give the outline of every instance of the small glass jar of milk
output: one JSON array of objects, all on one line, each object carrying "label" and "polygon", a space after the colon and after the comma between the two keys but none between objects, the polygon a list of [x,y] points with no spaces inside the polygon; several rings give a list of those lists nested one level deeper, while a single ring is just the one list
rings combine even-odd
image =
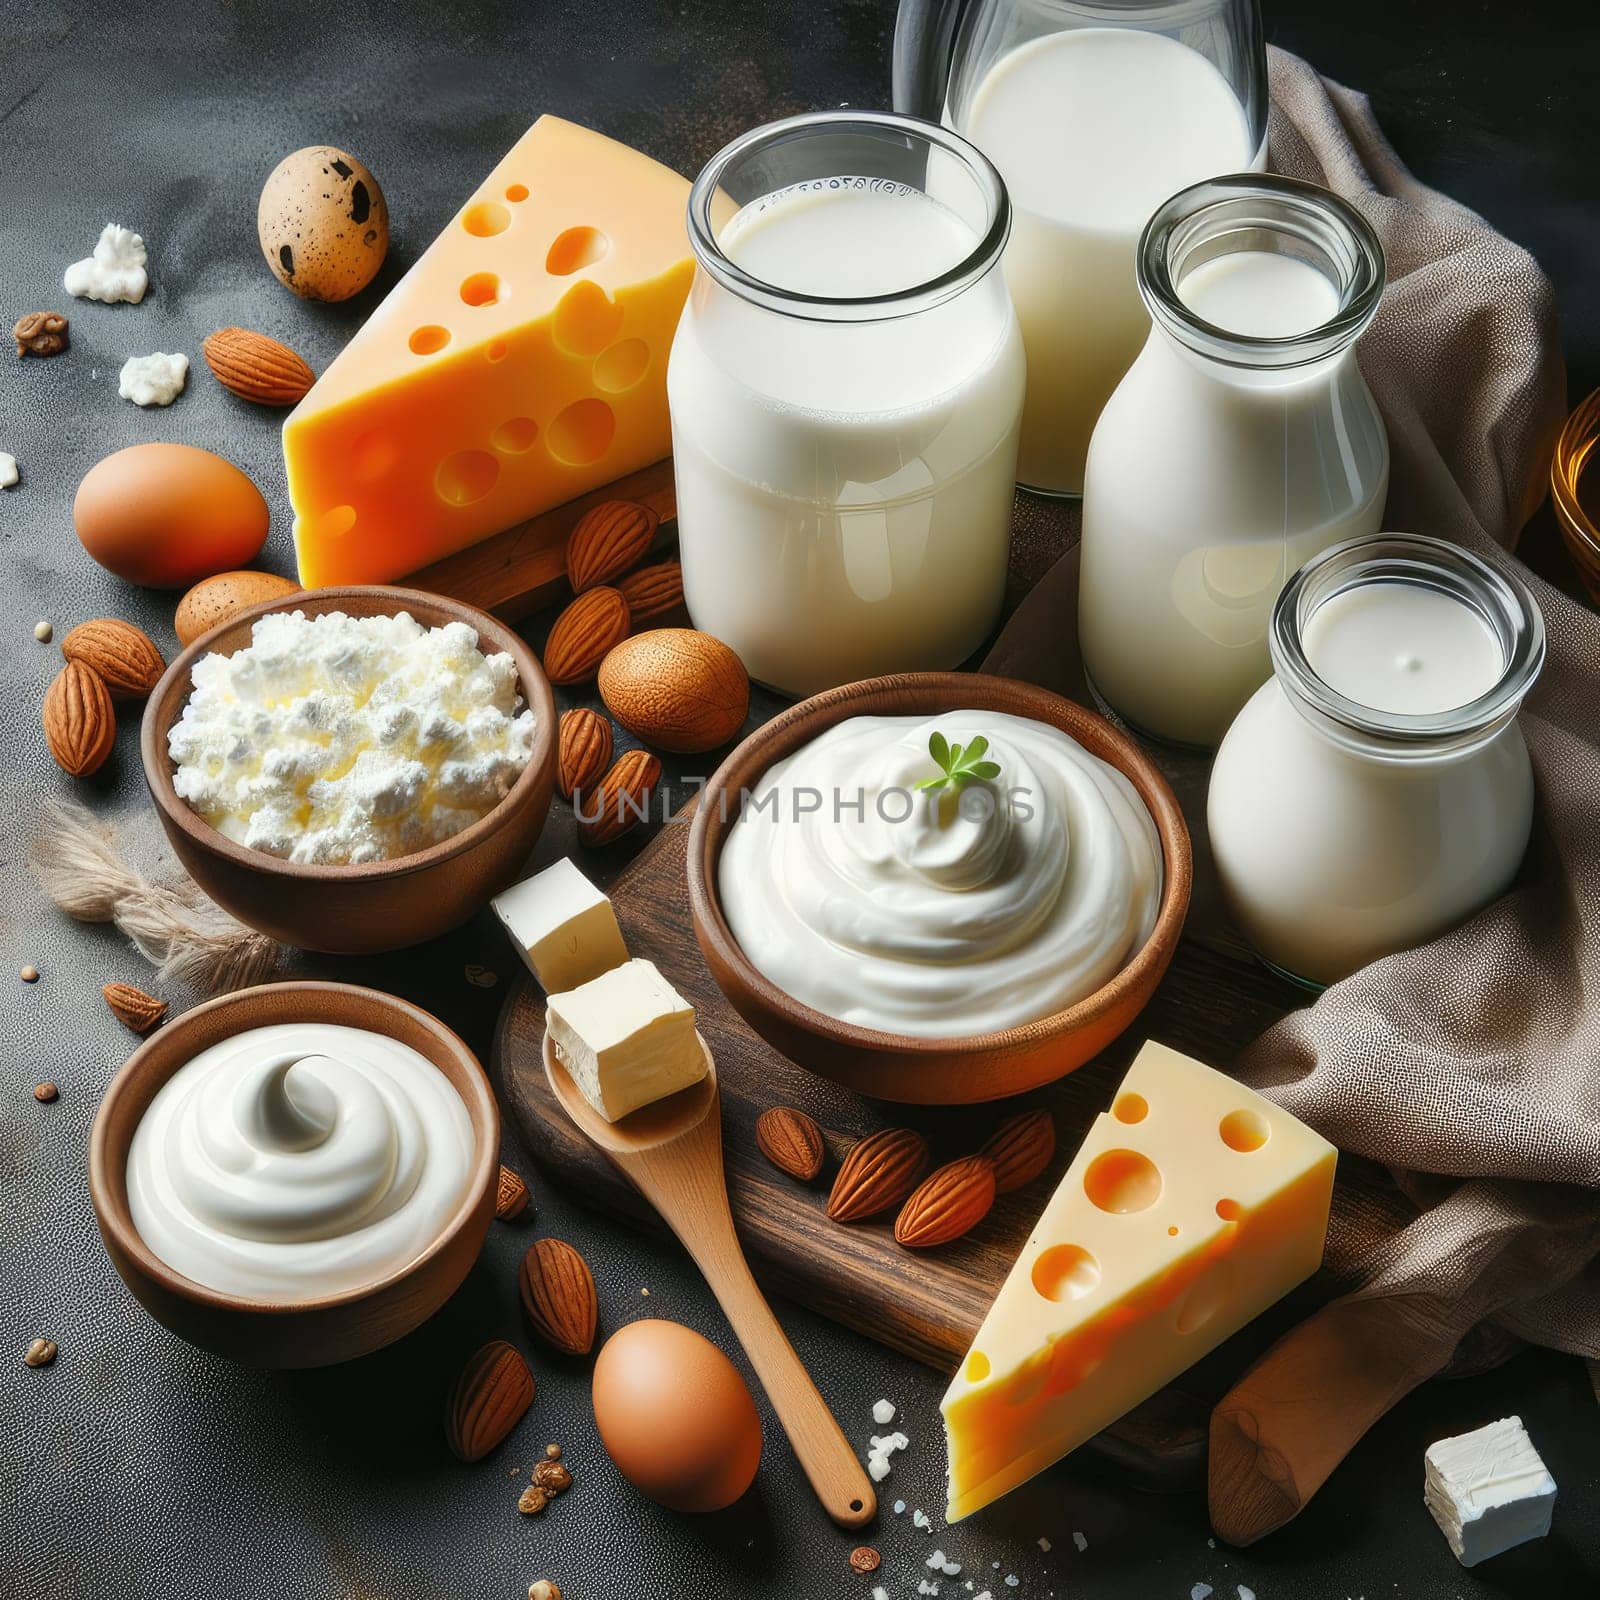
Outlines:
[{"label": "small glass jar of milk", "polygon": [[1146,345],[1101,414],[1090,448],[1083,511],[1079,627],[1084,663],[1096,695],[1138,731],[1175,743],[1213,748],[1245,701],[1271,671],[1267,637],[1274,603],[1286,579],[1321,549],[1380,528],[1388,485],[1389,451],[1384,423],[1355,359],[1353,344],[1375,314],[1384,286],[1383,250],[1368,223],[1330,191],[1281,177],[1241,175],[1202,184],[1174,196],[1154,215],[1139,246],[1138,283],[1154,322]]},{"label": "small glass jar of milk", "polygon": [[1445,541],[1407,534],[1383,534],[1341,544],[1312,560],[1285,586],[1274,611],[1271,641],[1274,676],[1247,702],[1217,752],[1208,795],[1208,827],[1220,881],[1236,921],[1261,957],[1284,974],[1314,986],[1326,985],[1383,956],[1430,941],[1506,891],[1522,860],[1532,825],[1534,784],[1516,713],[1544,663],[1544,623],[1532,595],[1516,577]]},{"label": "small glass jar of milk", "polygon": [[978,647],[998,620],[1006,578],[1018,432],[1025,377],[1021,337],[998,263],[1011,224],[1008,198],[994,166],[954,132],[890,113],[827,112],[759,127],[726,147],[702,172],[689,199],[689,230],[698,270],[671,352],[668,376],[685,600],[695,625],[730,644],[756,680],[797,696],[884,672],[955,667]]},{"label": "small glass jar of milk", "polygon": [[[1195,182],[1264,165],[1268,102],[1265,54],[1257,0],[974,0],[964,8],[953,45],[944,118],[993,159],[1008,187],[1016,217],[1004,267],[1023,333],[1029,372],[1019,458],[1019,480],[1029,488],[1067,496],[1081,493],[1088,444],[1098,414],[1144,342],[1149,324],[1135,281],[1136,245],[1148,218],[1169,195]],[[918,4],[902,0],[899,30]]]}]

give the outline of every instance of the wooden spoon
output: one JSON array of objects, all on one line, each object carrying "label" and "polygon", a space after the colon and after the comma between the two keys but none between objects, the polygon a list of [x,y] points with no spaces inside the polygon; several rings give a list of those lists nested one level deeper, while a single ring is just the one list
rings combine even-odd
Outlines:
[{"label": "wooden spoon", "polygon": [[715,1065],[706,1046],[707,1074],[701,1082],[634,1112],[616,1123],[607,1122],[589,1105],[557,1058],[547,1033],[544,1044],[544,1065],[553,1093],[573,1122],[660,1214],[691,1255],[716,1296],[751,1363],[823,1508],[839,1526],[854,1529],[867,1524],[876,1514],[876,1495],[856,1456],[755,1283],[735,1233],[724,1180],[719,1097]]}]

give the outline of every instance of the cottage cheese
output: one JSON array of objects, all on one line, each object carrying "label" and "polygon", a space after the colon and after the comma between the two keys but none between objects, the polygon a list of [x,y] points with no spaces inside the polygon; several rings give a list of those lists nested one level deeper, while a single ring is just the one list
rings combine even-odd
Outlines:
[{"label": "cottage cheese", "polygon": [[484,816],[506,795],[530,758],[534,720],[518,694],[516,665],[509,654],[483,655],[475,630],[460,622],[428,630],[407,614],[357,619],[336,611],[311,618],[299,612],[271,614],[254,623],[251,645],[230,656],[211,653],[195,663],[191,697],[168,735],[176,792],[213,827],[247,847],[301,863],[337,865],[392,859],[448,839]]},{"label": "cottage cheese", "polygon": [[147,356],[128,358],[121,369],[119,377],[119,396],[143,407],[170,405],[184,389],[189,368],[189,360],[186,354],[157,352]]},{"label": "cottage cheese", "polygon": [[148,288],[147,251],[141,236],[119,223],[106,223],[91,255],[70,265],[65,271],[63,281],[65,289],[74,296],[108,303],[139,303]]}]

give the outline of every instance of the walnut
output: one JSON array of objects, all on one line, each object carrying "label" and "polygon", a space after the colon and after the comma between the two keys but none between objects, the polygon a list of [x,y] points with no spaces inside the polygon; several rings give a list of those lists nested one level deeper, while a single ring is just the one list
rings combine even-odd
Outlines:
[{"label": "walnut", "polygon": [[546,1460],[538,1465],[533,1474],[533,1482],[553,1497],[571,1486],[573,1478],[569,1469],[561,1461]]},{"label": "walnut", "polygon": [[516,1508],[525,1515],[535,1515],[543,1512],[550,1499],[549,1493],[541,1486],[533,1485],[523,1490]]},{"label": "walnut", "polygon": [[68,320],[64,315],[50,311],[40,311],[25,315],[16,322],[13,329],[19,359],[27,355],[46,357],[63,352],[68,348]]},{"label": "walnut", "polygon": [[539,1579],[531,1584],[528,1591],[529,1600],[561,1600],[561,1590],[553,1581],[546,1579]]}]

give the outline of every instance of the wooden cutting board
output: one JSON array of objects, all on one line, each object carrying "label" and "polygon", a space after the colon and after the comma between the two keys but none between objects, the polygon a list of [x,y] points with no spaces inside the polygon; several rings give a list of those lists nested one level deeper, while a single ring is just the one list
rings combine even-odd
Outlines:
[{"label": "wooden cutting board", "polygon": [[[753,1268],[765,1287],[942,1370],[954,1370],[1089,1123],[1106,1104],[1138,1045],[1150,1035],[1225,1068],[1242,1045],[1302,999],[1293,988],[1262,970],[1238,944],[1215,946],[1186,936],[1168,975],[1135,1028],[1094,1063],[1032,1095],[992,1105],[927,1110],[876,1104],[794,1066],[761,1041],[725,1002],[706,970],[691,927],[684,880],[688,819],[683,813],[665,827],[610,890],[631,953],[651,959],[694,1006],[720,1072],[728,1184],[734,1217]],[[887,1125],[912,1125],[930,1137],[938,1161],[969,1153],[1005,1118],[1033,1104],[1052,1108],[1058,1132],[1057,1156],[1045,1177],[1000,1201],[974,1233],[940,1250],[910,1253],[894,1244],[891,1216],[846,1228],[827,1220],[824,1201],[840,1157],[858,1137]],[[1340,1287],[1320,1276],[1101,1437],[1094,1447],[1147,1487],[1191,1487],[1203,1480],[1205,1430],[1210,1407],[1269,1340]],[[509,996],[497,1033],[493,1062],[503,1097],[537,1159],[563,1187],[614,1213],[659,1230],[657,1220],[556,1106],[542,1071],[543,998],[527,979]],[[813,1115],[825,1131],[830,1156],[817,1183],[804,1187],[770,1165],[756,1148],[753,1124],[772,1105],[793,1105]]]}]

